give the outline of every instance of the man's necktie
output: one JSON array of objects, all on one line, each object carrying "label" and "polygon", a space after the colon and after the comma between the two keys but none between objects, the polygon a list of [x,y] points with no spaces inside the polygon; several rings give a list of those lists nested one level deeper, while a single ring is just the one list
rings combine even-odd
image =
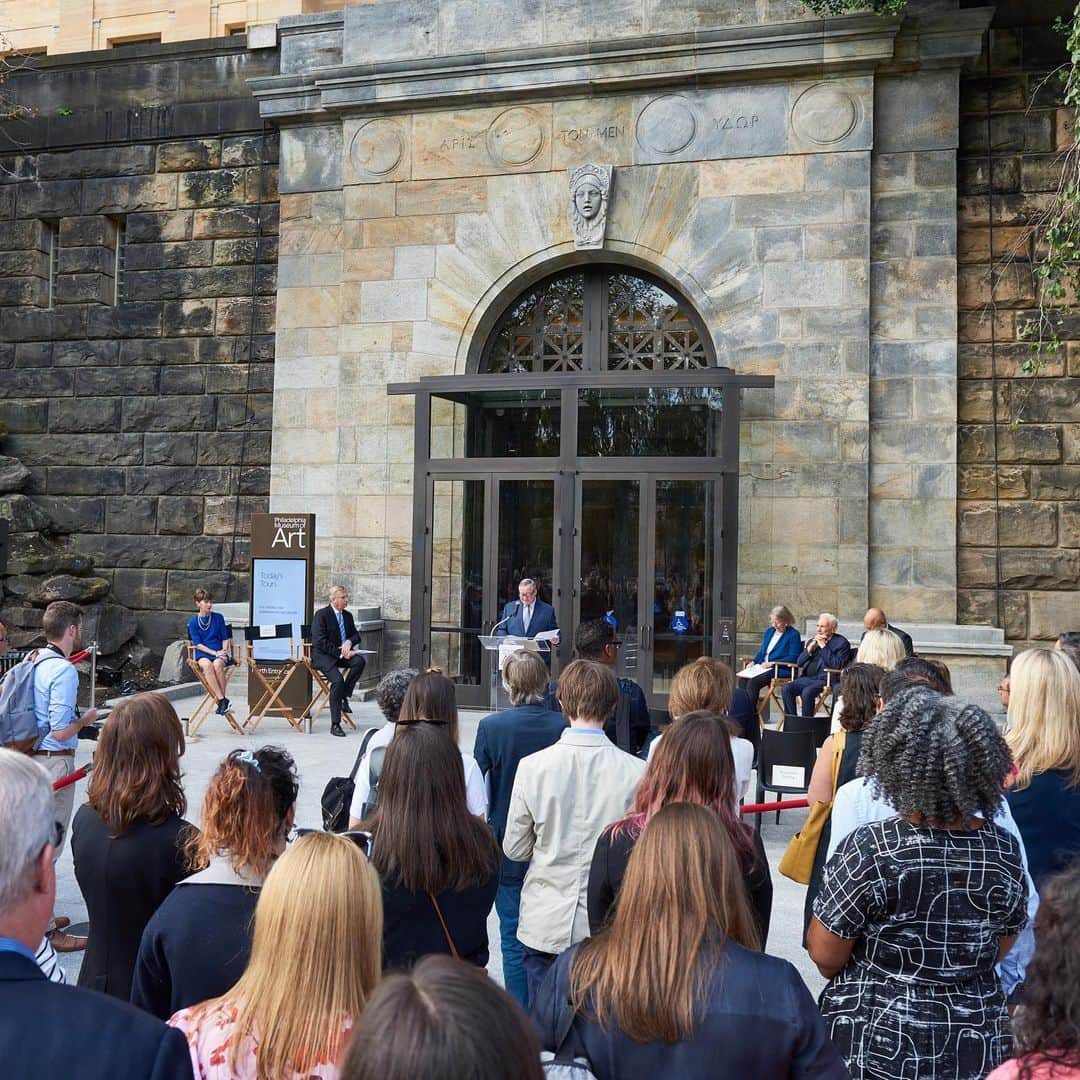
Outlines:
[{"label": "man's necktie", "polygon": [[524,610],[523,627],[527,634],[531,618],[532,605],[526,605]]},{"label": "man's necktie", "polygon": [[340,638],[342,643],[344,643],[346,639],[345,625],[342,612],[337,612],[337,620],[339,627]]}]

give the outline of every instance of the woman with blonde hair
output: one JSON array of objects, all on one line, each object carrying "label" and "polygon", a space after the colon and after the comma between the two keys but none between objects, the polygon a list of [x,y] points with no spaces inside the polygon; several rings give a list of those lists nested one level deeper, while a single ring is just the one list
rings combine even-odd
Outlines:
[{"label": "woman with blonde hair", "polygon": [[284,848],[293,819],[298,786],[294,761],[285,750],[267,745],[255,751],[232,750],[211,779],[202,806],[202,831],[187,847],[192,875],[177,885],[150,919],[142,935],[131,990],[131,1002],[164,1020],[184,1007],[221,995],[236,982],[246,966],[251,944],[251,920],[263,881]]},{"label": "woman with blonde hair", "polygon": [[1015,780],[1006,796],[1024,843],[1031,873],[1037,887],[1046,876],[1064,869],[1080,852],[1080,675],[1062,651],[1033,649],[1017,655],[1011,666],[1006,740],[1012,752],[1016,768]]},{"label": "woman with blonde hair", "polygon": [[184,848],[197,832],[184,818],[186,801],[181,782],[180,758],[186,749],[183,732],[173,705],[160,693],[142,693],[123,700],[113,711],[100,736],[88,789],[88,800],[74,816],[72,835],[74,870],[93,929],[79,975],[79,985],[128,1001],[141,936],[146,925],[176,884],[190,873]]},{"label": "woman with blonde hair", "polygon": [[[686,665],[676,673],[670,689],[668,711],[673,721],[694,712],[708,712],[721,718],[729,733],[735,769],[735,800],[736,804],[744,797],[748,789],[755,755],[754,742],[739,736],[737,726],[730,718],[735,677],[731,667],[723,661],[713,657],[703,656]],[[650,759],[662,736],[658,736],[649,747]]]},{"label": "woman with blonde hair", "polygon": [[865,632],[859,644],[855,658],[856,662],[877,666],[886,671],[891,671],[906,655],[901,639],[890,631],[881,629],[874,629]]},{"label": "woman with blonde hair", "polygon": [[732,839],[714,810],[690,803],[671,803],[651,817],[633,848],[610,923],[597,934],[559,956],[531,1006],[544,1049],[587,1057],[598,1080],[643,1076],[678,1076],[683,1080],[741,1080],[746,1077],[839,1079],[848,1075],[825,1033],[823,1022],[799,974],[790,963],[762,954]]},{"label": "woman with blonde hair", "polygon": [[382,905],[378,877],[359,848],[348,838],[326,833],[312,833],[297,840],[278,860],[264,882],[256,909],[250,962],[238,982],[223,996],[177,1012],[168,1023],[182,1031],[189,1042],[194,1074],[204,1080],[280,1080],[295,1077],[335,1080],[349,1033],[381,976]]}]

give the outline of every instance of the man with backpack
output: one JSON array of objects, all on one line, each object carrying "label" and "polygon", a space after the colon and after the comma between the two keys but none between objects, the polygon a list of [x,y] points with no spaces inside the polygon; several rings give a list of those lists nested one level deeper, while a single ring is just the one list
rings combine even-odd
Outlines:
[{"label": "man with backpack", "polygon": [[[56,601],[47,607],[43,616],[43,628],[47,644],[21,662],[32,666],[32,690],[33,712],[38,732],[45,733],[28,751],[45,770],[53,783],[73,773],[79,730],[85,724],[92,724],[97,710],[92,708],[80,717],[77,713],[78,672],[67,658],[82,647],[82,610],[78,605],[65,601]],[[69,785],[54,793],[54,813],[61,830],[59,841],[53,849],[54,862],[62,851],[74,807],[75,785]],[[72,952],[85,948],[86,940],[62,932],[70,921],[65,917],[56,917],[50,941],[58,952]],[[5,680],[4,695],[15,694],[14,668]]]}]

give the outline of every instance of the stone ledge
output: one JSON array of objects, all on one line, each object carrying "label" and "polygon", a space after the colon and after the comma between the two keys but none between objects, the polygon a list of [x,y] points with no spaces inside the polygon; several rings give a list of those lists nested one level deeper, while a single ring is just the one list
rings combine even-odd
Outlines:
[{"label": "stone ledge", "polygon": [[[935,623],[911,623],[900,620],[896,623],[912,637],[916,653],[920,655],[970,657],[1012,657],[1013,646],[1006,643],[1003,629],[987,626]],[[840,620],[839,632],[856,646],[864,631],[861,621]],[[804,637],[813,635],[816,624],[816,618],[805,620]]]},{"label": "stone ledge", "polygon": [[[553,97],[656,87],[706,80],[781,78],[810,70],[820,77],[839,72],[868,71],[891,58],[900,22],[875,16],[855,16],[831,20],[705,30],[690,33],[492,51],[470,54],[325,67],[304,75],[279,75],[248,80],[263,116],[280,120],[298,119],[358,108],[369,114],[409,110],[422,104],[467,101],[472,105],[537,95]],[[283,66],[287,64],[291,38],[313,33],[301,20],[281,20]],[[340,23],[317,14],[318,30],[335,34]]]}]

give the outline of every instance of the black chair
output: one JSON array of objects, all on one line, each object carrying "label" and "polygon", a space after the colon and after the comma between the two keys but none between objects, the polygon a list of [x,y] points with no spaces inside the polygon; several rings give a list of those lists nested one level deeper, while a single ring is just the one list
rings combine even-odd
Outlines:
[{"label": "black chair", "polygon": [[[806,794],[817,756],[813,733],[809,731],[794,732],[765,729],[762,734],[757,775],[756,802],[763,802],[766,791],[781,795],[786,794]],[[774,771],[778,768],[791,771],[787,776],[775,776]],[[760,832],[762,815],[758,813],[756,829]],[[777,824],[780,818],[780,811],[776,811]]]},{"label": "black chair", "polygon": [[[279,701],[286,686],[296,671],[302,669],[303,665],[297,658],[292,632],[292,623],[264,626],[260,625],[245,627],[243,632],[247,665],[258,684],[262,686],[263,692],[256,702],[249,705],[249,716],[244,725],[244,733],[253,733],[264,716],[270,713],[283,715],[291,726],[298,731],[303,731],[302,719],[296,716],[293,708]],[[285,658],[278,660],[262,661],[255,657],[255,648],[259,642],[283,641],[288,643],[284,650]]]},{"label": "black chair", "polygon": [[809,732],[814,738],[815,749],[820,749],[830,732],[831,721],[829,717],[816,715],[812,717],[806,717],[795,714],[785,714],[782,730],[788,733],[798,733]]}]

